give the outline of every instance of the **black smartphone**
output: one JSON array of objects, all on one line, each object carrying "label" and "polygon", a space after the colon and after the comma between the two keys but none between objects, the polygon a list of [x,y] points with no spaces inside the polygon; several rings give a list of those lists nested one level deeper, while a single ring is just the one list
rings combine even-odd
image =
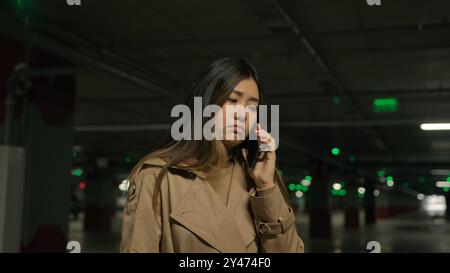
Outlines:
[{"label": "black smartphone", "polygon": [[255,166],[260,155],[260,149],[259,144],[257,140],[247,140],[247,150],[248,152],[247,159],[249,166],[250,169],[253,169]]}]

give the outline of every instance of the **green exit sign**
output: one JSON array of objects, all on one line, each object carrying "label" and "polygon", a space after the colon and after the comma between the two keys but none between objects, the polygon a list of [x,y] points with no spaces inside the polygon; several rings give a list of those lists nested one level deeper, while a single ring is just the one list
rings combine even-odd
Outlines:
[{"label": "green exit sign", "polygon": [[378,98],[373,100],[373,111],[377,113],[386,112],[393,112],[397,111],[398,105],[398,100],[395,98]]}]

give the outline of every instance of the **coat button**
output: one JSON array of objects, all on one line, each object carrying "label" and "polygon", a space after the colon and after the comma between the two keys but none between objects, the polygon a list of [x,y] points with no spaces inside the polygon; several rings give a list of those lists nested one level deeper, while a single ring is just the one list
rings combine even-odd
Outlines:
[{"label": "coat button", "polygon": [[270,231],[270,227],[267,223],[264,223],[260,224],[258,228],[259,228],[259,232],[262,234],[264,234]]}]

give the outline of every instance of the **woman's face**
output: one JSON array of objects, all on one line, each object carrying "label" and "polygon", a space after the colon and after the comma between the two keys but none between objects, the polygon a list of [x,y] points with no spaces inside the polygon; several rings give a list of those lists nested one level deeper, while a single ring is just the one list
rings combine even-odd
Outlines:
[{"label": "woman's face", "polygon": [[249,78],[243,80],[238,83],[230,94],[225,103],[221,107],[223,115],[221,126],[223,130],[223,139],[225,146],[231,148],[241,143],[249,133],[250,129],[254,128],[257,118],[257,107],[259,103],[259,92],[257,84],[253,78]]}]

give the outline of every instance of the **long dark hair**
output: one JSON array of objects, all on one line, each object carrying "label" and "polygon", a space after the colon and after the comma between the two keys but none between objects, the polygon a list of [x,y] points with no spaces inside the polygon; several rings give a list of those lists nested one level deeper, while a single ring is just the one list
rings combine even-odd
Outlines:
[{"label": "long dark hair", "polygon": [[[134,177],[140,170],[147,160],[154,157],[159,157],[167,162],[162,168],[156,180],[154,196],[158,196],[162,180],[167,173],[170,167],[178,164],[183,163],[186,168],[203,172],[208,173],[214,170],[216,166],[222,166],[227,157],[225,147],[217,140],[182,140],[176,141],[169,135],[166,140],[151,153],[142,158],[132,170],[128,178],[130,183],[134,183]],[[259,92],[259,96],[260,104],[265,104],[265,99],[263,95],[263,88],[258,74],[255,68],[245,60],[238,58],[224,58],[209,63],[201,72],[199,76],[192,86],[188,97],[186,103],[191,110],[193,116],[194,102],[194,97],[202,97],[203,108],[211,104],[222,106],[226,101],[236,85],[241,81],[245,79],[252,79],[256,82]],[[256,140],[250,140],[247,138],[239,145],[233,149],[233,154],[242,164],[247,179],[251,179],[249,173],[249,165],[239,152],[242,148],[246,148],[254,146]],[[285,198],[289,203],[289,199],[286,188],[277,170],[275,178],[280,187]],[[155,209],[158,198],[153,198],[153,208]],[[203,126],[207,120],[202,120]]]}]

